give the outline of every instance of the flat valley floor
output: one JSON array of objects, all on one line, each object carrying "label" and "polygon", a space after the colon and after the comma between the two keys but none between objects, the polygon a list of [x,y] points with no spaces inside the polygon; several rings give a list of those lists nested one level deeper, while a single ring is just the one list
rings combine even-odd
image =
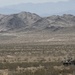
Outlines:
[{"label": "flat valley floor", "polygon": [[23,33],[0,33],[0,75],[75,75],[75,65],[71,64],[73,65],[63,65],[63,61],[67,60],[68,59],[75,59],[75,34],[54,34],[48,33],[44,34],[43,32],[41,33],[37,32],[36,34],[34,33],[30,34],[32,33],[25,33],[21,32]]}]

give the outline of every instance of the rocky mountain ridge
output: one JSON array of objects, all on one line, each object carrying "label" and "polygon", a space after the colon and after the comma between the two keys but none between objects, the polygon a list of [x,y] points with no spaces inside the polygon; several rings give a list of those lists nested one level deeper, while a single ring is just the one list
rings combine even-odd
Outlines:
[{"label": "rocky mountain ridge", "polygon": [[57,15],[55,15],[47,17],[41,17],[38,15],[34,13],[26,12],[22,12],[20,13],[8,15],[4,15],[0,14],[0,32],[5,32],[17,30],[15,31],[28,31],[39,30],[37,31],[42,30],[57,31],[61,30],[62,29],[75,27],[75,16],[74,16],[70,14],[65,14],[61,16]]}]

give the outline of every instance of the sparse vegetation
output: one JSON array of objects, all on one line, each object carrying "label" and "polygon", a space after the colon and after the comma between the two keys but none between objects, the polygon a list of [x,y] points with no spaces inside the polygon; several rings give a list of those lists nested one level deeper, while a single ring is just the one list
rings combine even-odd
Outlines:
[{"label": "sparse vegetation", "polygon": [[72,45],[34,45],[18,44],[1,44],[0,47],[0,69],[2,73],[7,72],[8,74],[6,75],[66,75],[70,74],[74,75],[75,67],[74,65],[72,65],[64,66],[62,61],[63,61],[71,57],[73,57],[74,59],[75,55],[75,45],[70,44]]}]

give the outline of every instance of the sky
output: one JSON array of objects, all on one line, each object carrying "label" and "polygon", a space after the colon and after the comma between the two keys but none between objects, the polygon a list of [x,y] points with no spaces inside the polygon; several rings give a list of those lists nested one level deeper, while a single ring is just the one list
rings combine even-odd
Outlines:
[{"label": "sky", "polygon": [[69,1],[67,0],[0,0],[0,7],[9,6],[10,5],[23,3],[30,3],[28,2],[33,3],[37,3],[50,2],[54,2],[65,1]]}]

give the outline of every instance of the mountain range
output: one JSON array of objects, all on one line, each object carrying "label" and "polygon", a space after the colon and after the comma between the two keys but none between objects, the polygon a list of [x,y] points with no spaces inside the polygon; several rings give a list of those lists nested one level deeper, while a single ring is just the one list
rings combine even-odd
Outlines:
[{"label": "mountain range", "polygon": [[44,31],[57,32],[61,32],[59,31],[64,32],[66,32],[64,31],[70,32],[75,30],[75,16],[74,16],[70,14],[65,14],[61,16],[57,15],[50,16],[46,17],[41,17],[38,15],[34,13],[26,12],[20,12],[22,13],[18,13],[9,15],[4,15],[0,14],[0,32],[4,32],[17,31],[17,32],[24,31]]},{"label": "mountain range", "polygon": [[74,8],[75,4],[75,0],[68,0],[70,1],[66,1],[54,2],[50,2],[46,3],[48,2],[44,3],[25,3],[13,5],[2,7],[0,9],[0,13],[5,14],[11,14],[20,12],[25,11],[38,14],[38,15],[43,16],[57,15],[61,15],[66,13],[67,14],[71,14],[75,15],[75,6]]}]

